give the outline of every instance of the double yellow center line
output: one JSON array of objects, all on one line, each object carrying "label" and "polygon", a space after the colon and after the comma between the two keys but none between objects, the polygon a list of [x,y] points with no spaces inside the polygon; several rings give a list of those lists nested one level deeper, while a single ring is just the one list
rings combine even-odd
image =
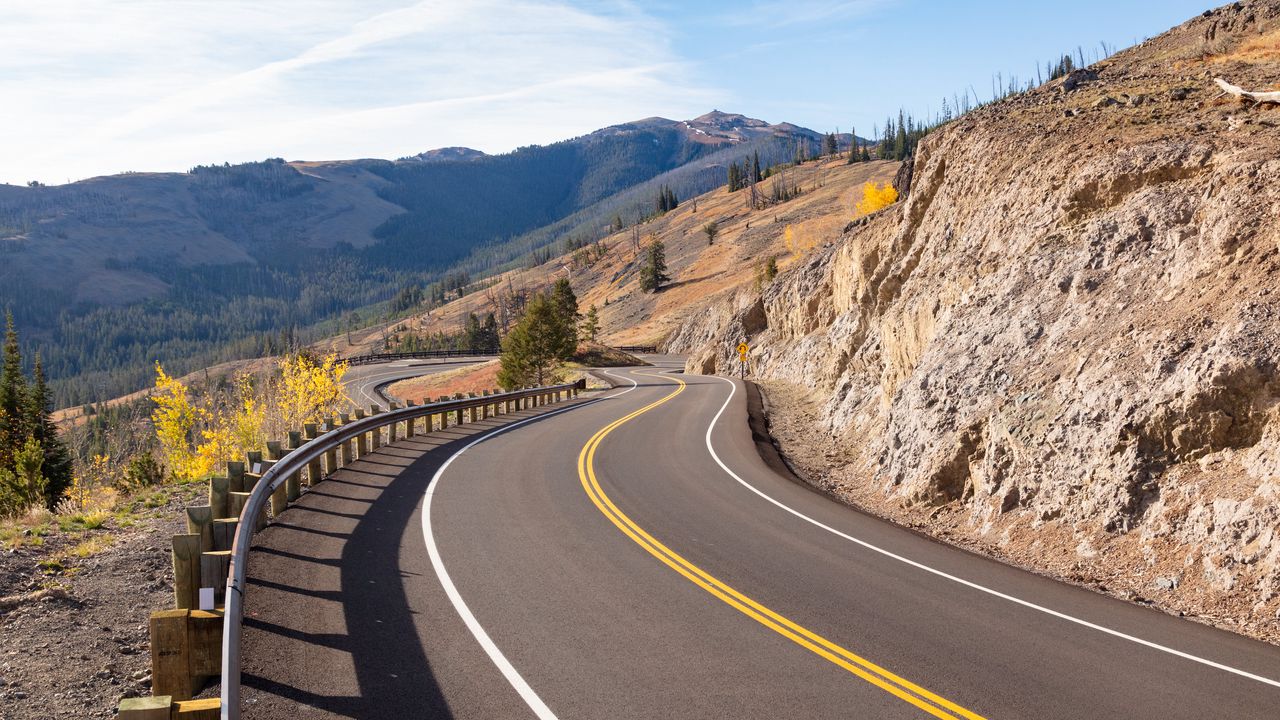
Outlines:
[{"label": "double yellow center line", "polygon": [[589,439],[580,452],[578,466],[582,486],[597,508],[621,531],[653,556],[708,593],[761,624],[866,681],[938,718],[984,720],[980,716],[917,685],[912,683],[797,624],[749,598],[687,560],[654,538],[614,505],[599,483],[594,467],[595,455],[602,441],[616,428],[678,396],[688,385],[677,377],[651,375],[665,379],[674,380],[678,385],[674,391],[660,399],[608,424]]}]

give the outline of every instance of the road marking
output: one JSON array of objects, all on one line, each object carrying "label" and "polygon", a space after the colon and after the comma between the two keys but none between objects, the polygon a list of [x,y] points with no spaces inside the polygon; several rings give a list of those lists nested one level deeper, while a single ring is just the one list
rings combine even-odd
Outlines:
[{"label": "road marking", "polygon": [[815,526],[867,549],[932,574],[982,592],[1079,625],[1150,648],[1275,687],[1280,687],[1280,682],[1137,637],[1063,613],[938,570],[837,530],[786,505],[770,496],[744,480],[727,466],[715,451],[711,441],[712,432],[736,393],[736,384],[729,379],[711,376],[730,384],[731,392],[710,423],[705,437],[706,445],[713,459],[734,480],[774,505]]},{"label": "road marking", "polygon": [[864,680],[938,718],[982,720],[980,716],[917,685],[861,657],[769,609],[707,573],[651,536],[614,505],[599,483],[594,467],[595,454],[603,440],[615,429],[635,418],[671,400],[685,390],[687,385],[682,379],[651,375],[658,378],[674,380],[677,386],[673,392],[607,425],[591,437],[580,452],[578,464],[579,477],[585,491],[599,510],[626,535],[656,558],[710,594],[763,625]]},{"label": "road marking", "polygon": [[425,493],[421,513],[424,539],[433,568],[447,596],[468,629],[494,664],[540,720],[558,720],[556,716],[523,678],[493,641],[462,598],[446,569],[434,538],[431,520],[431,512],[434,496],[446,469],[459,457],[477,444],[531,422],[567,412],[630,392],[636,385],[633,381],[632,388],[616,395],[595,398],[561,409],[540,414],[499,428],[479,436],[450,456],[434,474]]},{"label": "road marking", "polygon": [[434,496],[444,473],[455,460],[475,445],[531,422],[580,408],[604,399],[596,398],[570,407],[534,416],[484,434],[473,440],[449,457],[434,474],[425,493],[421,513],[423,534],[432,565],[447,596],[467,627],[490,659],[529,707],[540,720],[558,720],[556,716],[518,672],[493,641],[462,598],[446,569],[434,538],[431,520],[431,511]]}]

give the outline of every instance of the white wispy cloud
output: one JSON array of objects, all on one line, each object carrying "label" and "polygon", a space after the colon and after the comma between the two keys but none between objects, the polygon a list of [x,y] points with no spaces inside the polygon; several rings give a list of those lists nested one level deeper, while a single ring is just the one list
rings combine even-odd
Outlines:
[{"label": "white wispy cloud", "polygon": [[626,1],[577,5],[561,0],[534,0],[231,2],[224,0],[31,0],[0,6],[0,180],[57,182],[124,170],[174,170],[204,163],[282,156],[292,159],[395,157],[442,145],[468,145],[492,152],[557,139],[659,112],[685,117],[715,105],[725,94],[699,84],[694,68],[674,53],[663,25]]}]

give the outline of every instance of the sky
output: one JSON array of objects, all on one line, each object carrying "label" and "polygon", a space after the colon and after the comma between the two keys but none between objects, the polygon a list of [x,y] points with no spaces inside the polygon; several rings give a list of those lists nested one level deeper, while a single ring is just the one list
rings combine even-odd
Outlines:
[{"label": "sky", "polygon": [[462,145],[493,153],[574,137],[605,126],[651,116],[688,119],[714,109],[826,131],[856,129],[863,137],[901,107],[919,116],[938,112],[943,98],[970,92],[987,100],[994,73],[1032,77],[1038,64],[1083,45],[1087,56],[1104,42],[1119,49],[1160,33],[1213,6],[1215,0],[1073,0],[1068,10],[1058,3],[973,0],[738,0],[734,2],[583,0],[0,0],[0,183],[58,183],[126,171],[184,171],[196,165],[280,157],[295,160],[402,157],[438,147]]}]

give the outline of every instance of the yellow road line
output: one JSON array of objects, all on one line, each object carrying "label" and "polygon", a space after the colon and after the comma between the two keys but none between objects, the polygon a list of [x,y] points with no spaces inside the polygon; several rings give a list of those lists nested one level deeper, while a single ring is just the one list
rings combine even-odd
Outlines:
[{"label": "yellow road line", "polygon": [[578,464],[579,477],[584,489],[598,509],[626,535],[652,555],[710,594],[774,631],[868,682],[936,717],[952,719],[983,720],[980,716],[897,675],[774,612],[712,576],[651,536],[614,505],[599,483],[594,468],[595,453],[605,437],[618,427],[674,398],[686,389],[686,383],[678,378],[647,374],[652,377],[674,380],[678,385],[673,392],[654,402],[608,424],[589,439],[580,452]]}]

